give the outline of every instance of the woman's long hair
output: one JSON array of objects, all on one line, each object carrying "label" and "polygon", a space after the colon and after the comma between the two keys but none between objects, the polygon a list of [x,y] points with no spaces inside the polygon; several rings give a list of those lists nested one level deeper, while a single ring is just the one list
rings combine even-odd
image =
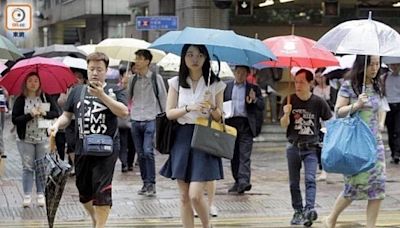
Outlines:
[{"label": "woman's long hair", "polygon": [[21,95],[22,95],[26,97],[28,96],[28,91],[26,85],[28,78],[34,75],[38,77],[39,79],[39,87],[37,91],[36,92],[36,96],[39,96],[41,93],[41,83],[40,78],[37,72],[30,72],[25,78],[25,79],[22,85],[21,92],[22,90]]},{"label": "woman's long hair", "polygon": [[[352,88],[355,93],[357,96],[362,93],[362,89],[364,81],[364,69],[366,69],[365,64],[365,57],[367,57],[367,68],[371,61],[371,56],[359,55],[357,55],[354,63],[353,66],[346,76],[346,79],[350,79],[351,81]],[[372,78],[373,88],[382,98],[383,94],[381,87],[381,84],[379,79],[380,71],[381,73],[381,68],[379,68],[378,72],[376,77]]]},{"label": "woman's long hair", "polygon": [[186,64],[185,61],[185,56],[190,46],[193,46],[198,48],[200,53],[206,56],[205,62],[204,63],[202,67],[202,72],[206,85],[208,85],[208,81],[209,75],[211,72],[210,82],[210,86],[213,82],[221,80],[214,74],[212,70],[210,71],[211,66],[210,65],[210,57],[206,47],[204,45],[186,44],[185,44],[182,49],[181,55],[181,59],[179,71],[179,85],[183,88],[190,88],[190,86],[187,81],[187,77],[189,77],[189,69]]}]

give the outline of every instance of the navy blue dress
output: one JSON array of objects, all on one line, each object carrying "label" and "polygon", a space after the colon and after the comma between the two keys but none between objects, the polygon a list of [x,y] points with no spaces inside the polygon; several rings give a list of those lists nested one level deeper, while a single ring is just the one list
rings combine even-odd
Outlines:
[{"label": "navy blue dress", "polygon": [[194,124],[186,124],[184,125],[179,125],[175,133],[176,135],[171,152],[168,159],[160,171],[161,175],[168,178],[181,180],[188,183],[193,182],[202,182],[206,181],[219,180],[224,178],[221,158],[208,154],[205,152],[191,148],[191,142],[194,129]]}]

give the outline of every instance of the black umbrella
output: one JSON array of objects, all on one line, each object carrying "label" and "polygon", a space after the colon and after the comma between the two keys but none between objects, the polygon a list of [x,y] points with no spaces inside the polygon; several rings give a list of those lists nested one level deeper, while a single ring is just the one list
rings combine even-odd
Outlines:
[{"label": "black umbrella", "polygon": [[49,57],[47,58],[56,57],[60,57],[67,56],[81,58],[86,59],[86,53],[72,45],[55,44],[45,47],[40,47],[36,49],[33,55],[34,56]]},{"label": "black umbrella", "polygon": [[71,166],[66,162],[60,159],[56,154],[52,153],[49,157],[51,158],[49,164],[51,168],[48,176],[45,190],[46,206],[47,216],[49,227],[51,228],[53,227],[56,214],[66,183],[71,169]]}]

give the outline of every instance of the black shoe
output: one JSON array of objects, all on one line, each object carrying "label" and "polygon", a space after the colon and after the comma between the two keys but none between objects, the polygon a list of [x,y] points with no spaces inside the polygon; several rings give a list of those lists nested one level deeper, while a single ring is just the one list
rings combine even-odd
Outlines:
[{"label": "black shoe", "polygon": [[137,193],[139,194],[137,195],[145,195],[147,191],[147,186],[149,185],[145,184],[144,184],[140,190],[139,189]]},{"label": "black shoe", "polygon": [[294,212],[293,217],[290,223],[292,224],[290,225],[303,225],[304,221],[304,218],[302,210],[295,210],[295,214]]},{"label": "black shoe", "polygon": [[1,154],[1,158],[7,158],[7,155],[3,154]]},{"label": "black shoe", "polygon": [[252,185],[250,184],[239,184],[237,190],[238,193],[241,194],[242,194],[246,191],[250,191],[252,187]]},{"label": "black shoe", "polygon": [[128,171],[133,171],[133,166],[128,166]]},{"label": "black shoe", "polygon": [[392,159],[390,163],[398,165],[400,160],[400,159],[396,157]]},{"label": "black shoe", "polygon": [[228,190],[228,193],[237,193],[238,191],[238,183],[234,182],[236,183]]},{"label": "black shoe", "polygon": [[145,194],[147,195],[145,196],[151,197],[156,195],[156,191],[155,184],[149,184],[147,188],[147,190]]},{"label": "black shoe", "polygon": [[318,215],[315,209],[306,209],[306,211],[304,213],[304,221],[303,225],[307,227],[311,227],[314,221],[317,220],[318,216]]},{"label": "black shoe", "polygon": [[128,170],[127,166],[122,165],[121,170],[122,173],[124,173],[128,171]]}]

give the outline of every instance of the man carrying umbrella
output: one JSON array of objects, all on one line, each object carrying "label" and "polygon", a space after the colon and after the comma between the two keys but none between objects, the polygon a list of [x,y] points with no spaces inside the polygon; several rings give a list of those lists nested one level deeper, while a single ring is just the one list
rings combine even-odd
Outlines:
[{"label": "man carrying umbrella", "polygon": [[[128,115],[128,110],[126,106],[126,100],[124,92],[116,86],[106,84],[105,81],[107,68],[109,61],[108,57],[104,53],[96,52],[91,54],[87,57],[89,86],[83,85],[76,86],[69,95],[62,114],[50,129],[53,135],[61,128],[65,128],[70,122],[74,114],[76,116],[77,137],[75,166],[76,176],[76,185],[78,189],[80,201],[93,220],[93,227],[100,228],[105,226],[110,210],[112,204],[112,200],[111,196],[112,188],[111,184],[116,160],[118,156],[119,144],[117,129],[117,117],[124,117]],[[84,155],[83,142],[83,138],[93,134],[107,135],[113,137],[113,152],[109,155],[98,156],[92,155]]]},{"label": "man carrying umbrella", "polygon": [[[288,162],[289,177],[292,206],[295,212],[291,221],[291,225],[300,225],[311,226],[313,222],[318,218],[317,213],[315,209],[316,183],[315,177],[318,160],[317,155],[317,151],[319,143],[319,139],[320,119],[327,120],[332,117],[331,111],[325,100],[317,96],[312,94],[310,90],[313,79],[313,73],[305,69],[300,69],[295,75],[295,94],[289,95],[289,102],[287,102],[288,98],[284,99],[283,104],[287,104],[281,109],[280,118],[281,127],[287,129],[287,136],[289,143],[286,153]],[[305,208],[303,205],[300,187],[300,171],[303,163],[304,164],[305,176],[304,180],[306,185],[305,200]]]}]

